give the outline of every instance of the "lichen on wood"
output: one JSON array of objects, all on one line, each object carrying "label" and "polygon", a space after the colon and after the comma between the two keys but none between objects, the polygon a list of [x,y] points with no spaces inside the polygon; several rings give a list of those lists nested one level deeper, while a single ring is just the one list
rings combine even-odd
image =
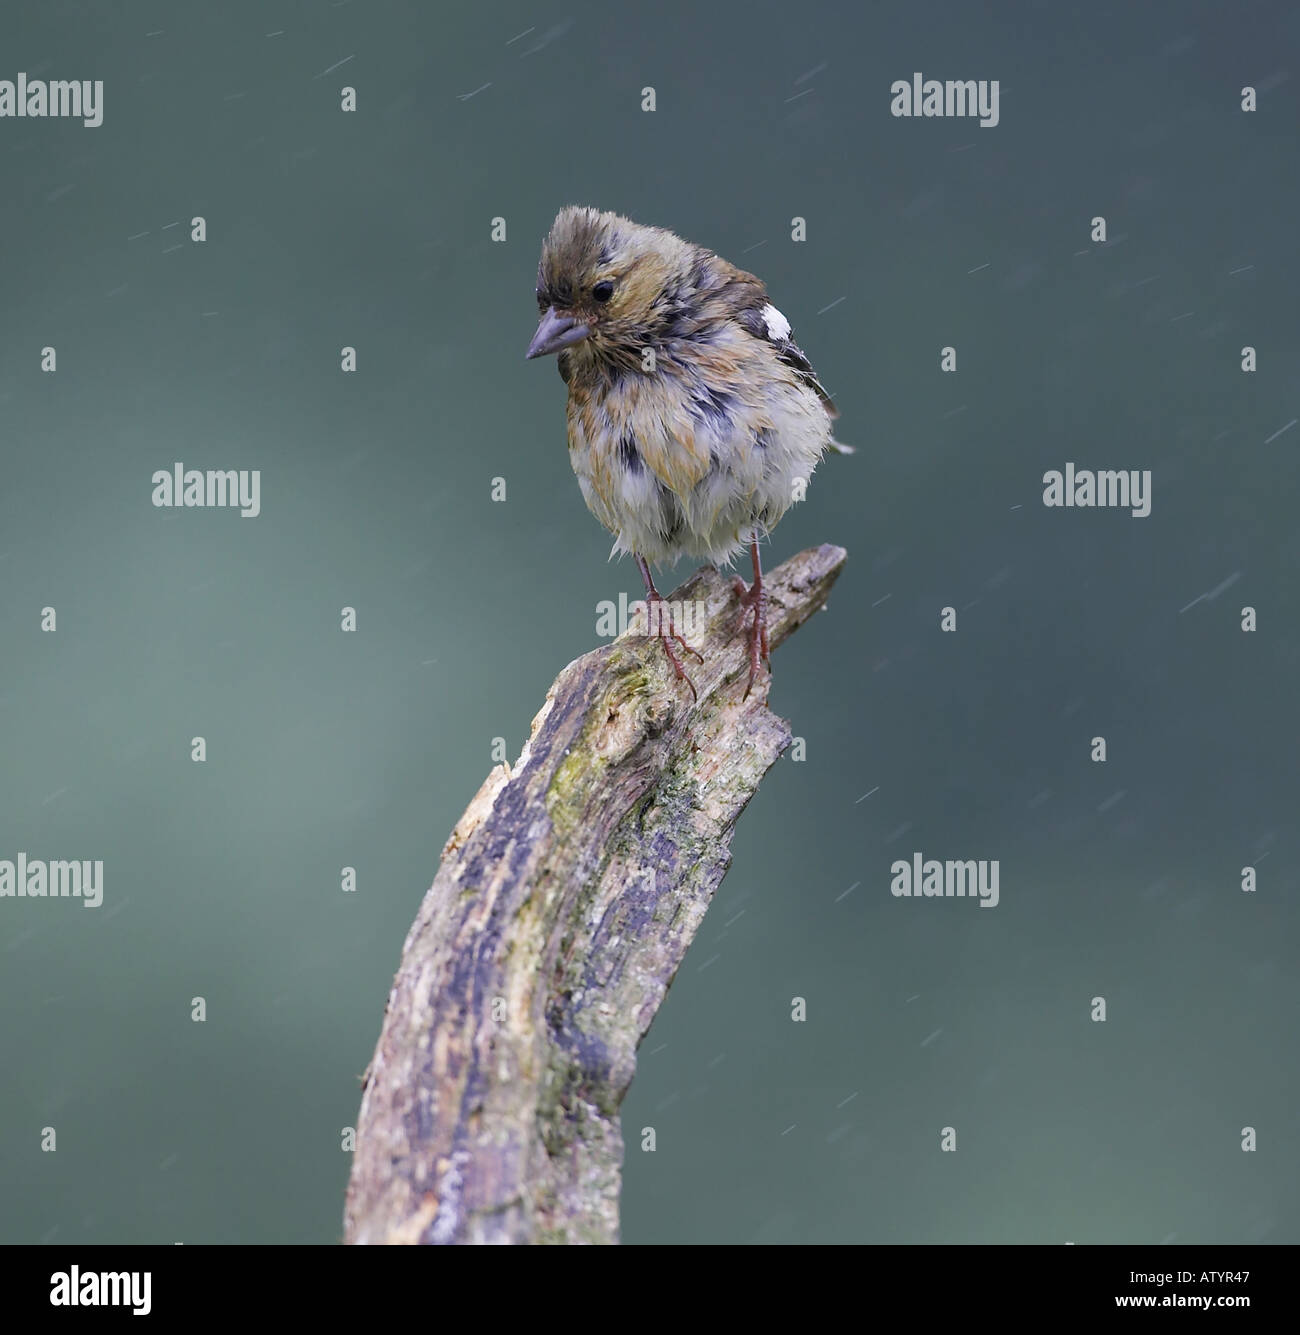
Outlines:
[{"label": "lichen on wood", "polygon": [[[728,866],[735,821],[791,738],[789,726],[766,708],[767,673],[744,700],[748,668],[743,612],[728,577],[705,567],[668,597],[674,604],[697,600],[704,617],[689,639],[705,661],[685,660],[699,698],[677,679],[640,613],[624,636],[566,666],[550,689],[517,764],[493,769],[457,824],[405,943],[374,1056],[366,1072],[345,1216],[345,1240],[352,1243],[617,1243],[622,1146],[619,1107],[633,1076],[636,1052]],[[774,649],[824,604],[847,554],[825,544],[800,554],[766,575],[770,645]]]}]

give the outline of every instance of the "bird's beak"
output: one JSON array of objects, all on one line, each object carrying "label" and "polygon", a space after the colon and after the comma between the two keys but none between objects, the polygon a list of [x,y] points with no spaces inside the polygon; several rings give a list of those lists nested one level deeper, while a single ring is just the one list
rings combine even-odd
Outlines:
[{"label": "bird's beak", "polygon": [[560,315],[552,305],[544,314],[526,352],[526,360],[557,352],[588,337],[591,330],[586,323],[570,316]]}]

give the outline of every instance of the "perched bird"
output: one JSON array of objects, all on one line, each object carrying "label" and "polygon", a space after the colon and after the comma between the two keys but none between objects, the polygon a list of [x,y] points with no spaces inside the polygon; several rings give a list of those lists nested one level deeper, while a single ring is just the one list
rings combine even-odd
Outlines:
[{"label": "perched bird", "polygon": [[720,565],[748,545],[753,562],[754,584],[733,581],[744,606],[751,611],[747,696],[769,649],[759,543],[784,514],[826,450],[852,451],[832,439],[833,404],[760,279],[666,230],[586,207],[562,208],[543,244],[535,289],[541,319],[525,357],[556,353],[566,387],[569,457],[587,507],[616,538],[611,554],[632,554],[646,584],[648,625],[655,625],[677,678],[696,691],[673,645],[695,654],[671,623],[649,566],[693,555]]}]

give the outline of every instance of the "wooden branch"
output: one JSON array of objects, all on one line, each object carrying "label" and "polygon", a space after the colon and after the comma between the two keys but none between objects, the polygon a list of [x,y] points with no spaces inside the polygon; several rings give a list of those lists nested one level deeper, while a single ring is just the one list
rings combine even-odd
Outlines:
[{"label": "wooden branch", "polygon": [[[622,1147],[618,1110],[634,1073],[635,1054],[730,862],[730,842],[736,819],[791,738],[789,726],[766,708],[767,673],[761,672],[748,701],[742,699],[749,672],[743,613],[727,577],[705,567],[668,597],[704,613],[685,637],[706,661],[683,656],[700,698],[675,679],[661,646],[645,635],[644,608],[618,640],[567,665],[553,684],[516,766],[494,769],[455,828],[404,947],[376,1051],[366,1074],[346,1206],[345,1241],[352,1243],[616,1243]],[[772,649],[821,608],[847,557],[843,549],[827,544],[800,554],[765,576]]]}]

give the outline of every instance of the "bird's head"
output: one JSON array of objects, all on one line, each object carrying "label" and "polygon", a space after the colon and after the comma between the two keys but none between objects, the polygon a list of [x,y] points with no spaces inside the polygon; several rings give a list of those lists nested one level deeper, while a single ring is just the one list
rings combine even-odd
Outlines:
[{"label": "bird's head", "polygon": [[671,309],[673,291],[690,271],[695,248],[668,231],[639,224],[618,215],[580,206],[568,206],[558,214],[543,245],[535,292],[542,319],[525,355],[529,359],[573,348],[601,359],[618,360],[640,356],[640,348],[657,341],[657,332]]}]

